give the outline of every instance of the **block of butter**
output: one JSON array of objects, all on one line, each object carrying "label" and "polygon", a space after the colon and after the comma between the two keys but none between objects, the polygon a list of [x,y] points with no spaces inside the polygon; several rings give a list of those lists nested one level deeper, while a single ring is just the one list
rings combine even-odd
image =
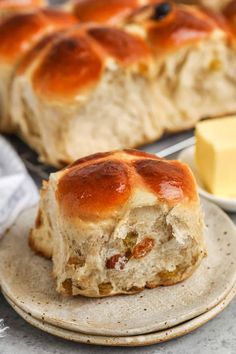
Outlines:
[{"label": "block of butter", "polygon": [[195,131],[196,143],[195,158],[199,174],[207,190],[212,194],[223,197],[236,197],[236,116],[229,117],[206,120],[198,123]]}]

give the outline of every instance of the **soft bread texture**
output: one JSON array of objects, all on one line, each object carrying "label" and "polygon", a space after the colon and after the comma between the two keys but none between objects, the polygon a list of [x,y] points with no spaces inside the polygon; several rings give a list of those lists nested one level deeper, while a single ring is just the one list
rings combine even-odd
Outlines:
[{"label": "soft bread texture", "polygon": [[[0,132],[10,132],[16,129],[13,125],[9,112],[11,103],[10,100],[10,94],[12,81],[17,65],[26,52],[36,43],[42,38],[53,32],[73,25],[76,21],[74,17],[69,14],[57,10],[47,9],[36,9],[14,14],[4,17],[0,22],[0,73],[1,77],[0,84]],[[1,9],[1,1],[0,3],[0,11]]]},{"label": "soft bread texture", "polygon": [[177,131],[193,127],[198,120],[205,117],[211,117],[234,113],[236,109],[236,85],[235,36],[221,17],[212,15],[189,6],[172,5],[170,12],[163,17],[156,6],[147,6],[136,10],[128,16],[122,29],[101,25],[82,25],[54,35],[49,41],[45,40],[29,52],[19,66],[13,85],[11,111],[13,119],[25,141],[40,154],[40,159],[57,167],[74,161],[78,157],[101,151],[127,147],[136,147],[158,139],[163,133]]},{"label": "soft bread texture", "polygon": [[29,236],[29,244],[32,249],[38,254],[43,256],[46,258],[52,258],[52,247],[53,249],[51,229],[52,226],[48,216],[47,204],[48,206],[47,195],[48,183],[45,181],[43,181],[43,185],[40,192],[40,196],[39,209],[37,217],[35,221],[35,228]]},{"label": "soft bread texture", "polygon": [[168,161],[146,153],[133,150],[126,150],[96,154],[83,158],[61,171],[50,175],[49,183],[44,186],[35,227],[30,234],[30,245],[37,252],[53,257],[53,272],[57,282],[57,291],[63,294],[96,297],[135,293],[147,287],[152,288],[161,285],[171,285],[183,280],[192,274],[206,253],[203,235],[203,226],[202,215],[194,177],[187,166],[178,161]]}]

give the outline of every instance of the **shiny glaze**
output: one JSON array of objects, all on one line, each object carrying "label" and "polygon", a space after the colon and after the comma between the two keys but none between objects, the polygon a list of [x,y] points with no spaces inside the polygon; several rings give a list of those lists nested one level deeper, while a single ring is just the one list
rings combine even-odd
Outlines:
[{"label": "shiny glaze", "polygon": [[108,27],[99,27],[92,25],[79,25],[58,35],[55,40],[52,40],[49,48],[39,61],[39,65],[33,75],[33,84],[36,91],[39,95],[51,98],[69,99],[77,94],[93,85],[97,84],[103,72],[106,58],[112,57],[124,66],[139,63],[150,54],[145,41],[121,30]]},{"label": "shiny glaze", "polygon": [[64,36],[52,43],[49,51],[40,64],[33,77],[33,84],[36,91],[39,95],[49,97],[60,95],[66,99],[68,96],[75,95],[77,91],[90,86],[98,81],[101,76],[103,68],[103,63],[99,54],[92,45],[88,37],[82,33],[77,33],[76,35]]},{"label": "shiny glaze", "polygon": [[40,6],[45,4],[46,3],[42,0],[1,0],[0,3],[0,11],[3,10],[7,10],[5,11],[11,10],[15,10],[19,11],[20,10],[32,8],[36,6]]},{"label": "shiny glaze", "polygon": [[98,28],[93,28],[88,31],[89,35],[93,37],[106,51],[109,55],[115,58],[124,64],[130,64],[137,61],[141,58],[143,58],[149,54],[150,54],[150,50],[144,40],[139,37],[133,35],[133,36],[125,32],[115,28],[101,27],[96,27]]},{"label": "shiny glaze", "polygon": [[68,216],[73,217],[79,217],[83,219],[92,218],[101,218],[115,209],[126,203],[130,195],[131,185],[130,186],[128,167],[121,162],[110,159],[109,161],[104,161],[96,163],[92,163],[81,168],[73,167],[66,172],[59,181],[57,191],[57,197],[64,213]]},{"label": "shiny glaze", "polygon": [[[123,208],[135,189],[142,189],[154,193],[160,200],[169,204],[174,205],[182,201],[194,201],[197,197],[196,187],[195,182],[191,173],[187,166],[178,161],[169,161],[159,158],[154,155],[132,150],[128,151],[116,151],[109,153],[94,155],[79,160],[74,164],[66,168],[59,179],[56,195],[60,206],[64,214],[69,217],[83,219],[106,218]],[[152,242],[148,240],[148,251]]]},{"label": "shiny glaze", "polygon": [[51,41],[57,37],[58,36],[58,32],[55,32],[48,35],[46,35],[34,46],[28,51],[27,52],[20,61],[19,65],[17,67],[17,71],[16,69],[17,74],[22,74],[33,62],[33,61],[37,59],[39,55],[43,52],[44,49],[46,49],[47,45],[51,43]]},{"label": "shiny glaze", "polygon": [[161,20],[156,21],[154,20],[147,21],[145,25],[147,29],[148,35],[149,40],[154,47],[154,48],[165,51],[169,49],[173,50],[180,45],[191,42],[197,41],[209,35],[217,26],[216,22],[209,16],[203,12],[199,11],[196,9],[192,9],[189,7],[174,6],[171,12]]},{"label": "shiny glaze", "polygon": [[74,7],[74,13],[80,22],[85,22],[108,23],[114,23],[121,22],[124,20],[136,9],[142,6],[164,2],[161,0],[76,0]]},{"label": "shiny glaze", "polygon": [[[166,55],[170,51],[175,51],[180,46],[201,40],[220,27],[216,20],[202,11],[186,6],[171,5],[171,11],[159,20],[152,19],[158,4],[154,4],[135,11],[129,18],[128,23],[135,23],[146,34],[146,38],[129,33],[121,29],[108,26],[100,26],[93,24],[82,24],[66,30],[51,40],[45,51],[45,45],[41,51],[36,49],[37,55],[32,55],[28,61],[29,65],[33,62],[34,57],[37,62],[32,72],[31,78],[35,91],[41,98],[58,101],[73,101],[82,94],[99,84],[110,58],[114,59],[121,66],[127,67],[132,65],[141,73],[145,75],[153,68],[152,63],[159,60],[162,55]],[[27,69],[27,59],[22,69]]]},{"label": "shiny glaze", "polygon": [[15,14],[3,19],[0,24],[0,58],[2,58],[6,61],[14,62],[19,59],[22,55],[44,35],[59,29],[68,27],[75,23],[75,18],[68,14],[53,10],[36,10],[32,12]]},{"label": "shiny glaze", "polygon": [[140,1],[136,0],[108,0],[110,1],[104,0],[77,0],[73,10],[75,14],[81,22],[88,22],[88,21],[100,23],[106,23],[113,20],[118,17],[124,16],[129,13],[129,11],[139,6]]},{"label": "shiny glaze", "polygon": [[137,172],[142,178],[145,184],[151,191],[157,195],[159,199],[164,200],[170,202],[177,202],[182,200],[185,198],[194,199],[195,193],[195,184],[191,175],[188,168],[184,165],[177,161],[168,161],[163,159],[157,160],[145,160],[142,159],[134,161],[134,165]]},{"label": "shiny glaze", "polygon": [[97,153],[81,158],[77,160],[68,167],[69,168],[77,166],[79,166],[88,162],[90,162],[97,161],[101,159],[109,156],[112,155],[112,152],[108,151],[110,152],[101,152]]}]

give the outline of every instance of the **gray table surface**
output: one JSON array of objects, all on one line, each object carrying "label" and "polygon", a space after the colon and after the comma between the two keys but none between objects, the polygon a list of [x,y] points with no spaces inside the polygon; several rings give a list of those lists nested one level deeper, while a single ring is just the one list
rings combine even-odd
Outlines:
[{"label": "gray table surface", "polygon": [[[156,353],[175,354],[236,354],[236,298],[222,313],[205,325],[192,333],[185,336],[166,343],[159,344],[148,347],[134,348],[116,348],[84,345],[63,340],[53,336],[33,327],[24,321],[8,304],[0,294],[0,318],[4,318],[6,325],[10,327],[5,337],[0,339],[0,354],[52,354],[63,354],[82,353],[89,354],[93,353],[98,354],[107,354],[111,352],[119,354],[132,353],[152,354]],[[41,178],[38,174],[42,174],[39,171],[43,168],[46,173],[51,169],[39,165],[35,169],[36,161],[36,156],[15,137],[8,138],[16,148],[25,161],[31,173],[38,185],[40,184]],[[145,150],[155,152],[184,139],[191,136],[192,132],[188,132],[164,138],[156,144],[149,145]],[[236,214],[231,214],[230,216],[236,224]]]}]

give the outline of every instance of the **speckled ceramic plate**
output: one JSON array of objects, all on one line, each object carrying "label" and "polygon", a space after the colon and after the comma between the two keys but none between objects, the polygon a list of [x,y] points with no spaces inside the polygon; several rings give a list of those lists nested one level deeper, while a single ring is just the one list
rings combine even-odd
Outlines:
[{"label": "speckled ceramic plate", "polygon": [[35,215],[35,210],[29,210],[20,216],[16,223],[0,242],[0,281],[3,291],[17,306],[37,319],[41,319],[50,324],[76,332],[109,336],[127,336],[143,334],[160,331],[177,325],[202,314],[215,306],[225,298],[234,285],[236,278],[236,230],[234,225],[224,212],[214,205],[203,201],[203,206],[207,226],[206,231],[206,238],[209,255],[201,264],[193,276],[184,282],[170,287],[162,287],[151,290],[147,290],[135,295],[121,296],[99,299],[91,299],[83,297],[63,297],[56,293],[54,281],[51,276],[52,263],[34,254],[29,248],[27,242],[27,237]]},{"label": "speckled ceramic plate", "polygon": [[81,343],[93,344],[109,346],[138,346],[151,345],[153,344],[167,341],[189,333],[203,325],[224,310],[233,299],[236,293],[236,287],[234,286],[230,291],[224,300],[212,309],[193,319],[185,322],[170,329],[168,329],[154,333],[136,336],[118,337],[111,337],[91,335],[67,330],[48,324],[41,320],[36,319],[22,310],[17,306],[5,295],[6,299],[19,315],[32,325],[44,331],[59,337]]},{"label": "speckled ceramic plate", "polygon": [[195,150],[195,146],[186,149],[181,152],[178,157],[179,159],[189,165],[189,166],[192,170],[195,176],[198,186],[199,194],[204,198],[216,204],[222,208],[227,211],[234,212],[236,212],[236,198],[229,198],[217,196],[212,194],[207,191],[202,181],[195,162],[195,155],[194,157]]}]

